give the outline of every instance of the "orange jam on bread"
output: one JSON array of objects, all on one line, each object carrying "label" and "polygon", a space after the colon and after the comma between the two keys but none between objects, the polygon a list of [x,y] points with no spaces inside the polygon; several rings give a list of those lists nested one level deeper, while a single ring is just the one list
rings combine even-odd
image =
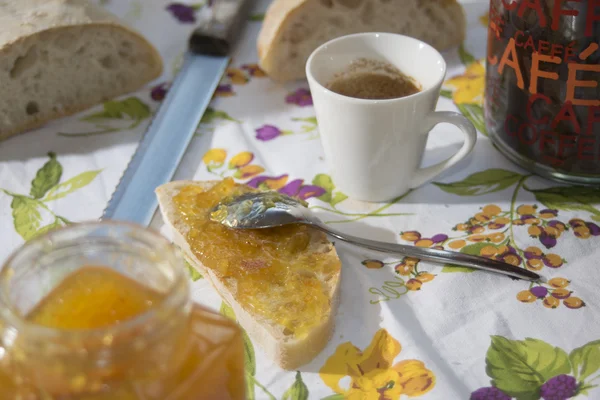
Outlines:
[{"label": "orange jam on bread", "polygon": [[236,183],[229,177],[206,190],[196,184],[183,187],[173,200],[188,229],[186,238],[191,250],[198,260],[224,284],[242,308],[258,317],[282,328],[283,334],[301,338],[305,337],[311,329],[328,318],[331,306],[327,283],[339,273],[341,265],[336,256],[334,262],[328,248],[323,250],[323,235],[313,228],[303,225],[289,225],[275,228],[251,230],[237,230],[228,228],[210,219],[210,211],[223,199],[256,190]]}]

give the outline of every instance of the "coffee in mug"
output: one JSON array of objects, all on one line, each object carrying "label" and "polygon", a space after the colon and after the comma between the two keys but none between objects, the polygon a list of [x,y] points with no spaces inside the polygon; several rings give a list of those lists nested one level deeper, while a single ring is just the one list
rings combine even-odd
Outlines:
[{"label": "coffee in mug", "polygon": [[[446,72],[446,64],[441,54],[428,44],[413,38],[396,34],[371,32],[342,36],[323,44],[312,53],[307,62],[306,72],[314,104],[321,142],[333,181],[338,189],[353,199],[374,202],[389,201],[433,179],[468,155],[475,145],[477,133],[472,123],[460,113],[435,110]],[[421,164],[430,130],[439,123],[455,124],[464,134],[464,143],[458,152],[437,164],[423,168]]]},{"label": "coffee in mug", "polygon": [[389,63],[373,59],[359,58],[351,63],[344,69],[336,74],[326,85],[329,90],[345,96],[363,99],[393,99],[407,96],[420,92],[420,86],[415,80],[404,74],[397,68]]}]

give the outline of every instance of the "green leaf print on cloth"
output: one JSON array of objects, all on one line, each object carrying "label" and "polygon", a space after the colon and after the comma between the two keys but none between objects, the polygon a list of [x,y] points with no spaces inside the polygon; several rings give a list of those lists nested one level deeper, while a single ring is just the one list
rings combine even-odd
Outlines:
[{"label": "green leaf print on cloth", "polygon": [[312,184],[323,188],[326,192],[318,198],[320,200],[329,204],[334,207],[339,203],[345,200],[348,196],[340,192],[335,192],[335,186],[330,176],[326,174],[318,174],[312,179]]},{"label": "green leaf print on cloth", "polygon": [[570,353],[569,357],[575,377],[580,380],[584,380],[591,376],[594,381],[599,375],[598,374],[592,377],[592,375],[597,373],[600,369],[600,340],[596,340],[574,350]]},{"label": "green leaf print on cloth", "polygon": [[591,383],[600,377],[598,373],[600,369],[600,340],[596,340],[572,351],[569,355],[569,359],[573,368],[573,374],[578,381],[584,381],[587,379],[588,384],[581,389],[580,392],[586,394],[587,390],[595,387],[598,385],[591,385]]},{"label": "green leaf print on cloth", "polygon": [[316,175],[312,180],[312,184],[317,187],[321,188],[326,192],[316,198],[326,203],[332,207],[324,207],[316,205],[309,208],[314,209],[318,209],[331,212],[340,215],[347,217],[351,217],[350,219],[327,221],[324,223],[342,223],[355,221],[370,217],[381,217],[398,216],[411,215],[404,213],[383,213],[383,211],[395,204],[411,192],[409,192],[399,197],[371,212],[367,213],[352,213],[344,212],[338,209],[337,205],[348,199],[348,196],[341,192],[335,190],[336,188],[332,179],[329,175],[321,173]]},{"label": "green leaf print on cloth", "polygon": [[540,386],[549,379],[555,376],[569,373],[571,369],[568,356],[563,350],[536,339],[526,339],[522,341],[510,340],[500,336],[493,336],[491,345],[486,355],[486,372],[492,379],[492,384],[507,394],[520,399],[538,399]]},{"label": "green leaf print on cloth", "polygon": [[471,398],[481,399],[485,398],[526,400],[551,399],[566,399],[574,397],[580,394],[586,394],[598,385],[591,384],[599,375],[593,376],[600,367],[600,341],[594,341],[572,351],[569,355],[562,349],[538,339],[528,338],[524,340],[513,340],[500,336],[491,336],[491,343],[486,356],[486,373],[491,379],[491,386],[479,388],[471,394]]},{"label": "green leaf print on cloth", "polygon": [[[299,133],[308,133],[316,131],[318,127],[318,123],[316,117],[308,117],[306,118],[292,118],[292,121],[298,122],[302,122],[305,124],[301,126],[301,132]],[[314,135],[309,138],[310,139],[314,139],[318,138],[318,135]]]},{"label": "green leaf print on cloth", "polygon": [[451,90],[443,89],[440,92],[440,96],[448,99],[452,99],[452,92]]},{"label": "green leaf print on cloth", "polygon": [[285,391],[281,399],[282,400],[307,400],[309,395],[309,391],[305,383],[303,382],[301,374],[298,370],[296,373],[295,380],[291,387]]},{"label": "green leaf print on cloth", "polygon": [[600,189],[592,187],[572,186],[564,187],[553,187],[545,189],[533,190],[528,190],[536,196],[536,200],[543,204],[550,209],[555,209],[573,211],[584,211],[589,212],[594,220],[600,221],[600,211],[592,205],[595,204],[600,204]]},{"label": "green leaf print on cloth", "polygon": [[[523,188],[533,194],[537,200],[550,210],[583,211],[590,213],[593,220],[600,221],[600,211],[597,206],[600,202],[600,189],[594,187],[572,186],[563,186],[540,189],[532,189],[525,184],[526,180],[533,175],[522,175],[512,171],[500,169],[489,169],[469,175],[469,176],[461,181],[449,183],[432,182],[445,192],[463,196],[478,196],[506,189],[516,183],[511,202],[513,210],[519,190]],[[596,231],[595,227],[591,230],[593,236]]]},{"label": "green leaf print on cloth", "polygon": [[137,122],[142,120],[150,116],[151,112],[148,106],[137,98],[135,97],[130,97],[118,102],[117,100],[105,102],[103,111],[88,116],[82,119],[91,122],[107,119],[121,119],[128,118]]},{"label": "green leaf print on cloth", "polygon": [[[470,244],[465,246],[460,249],[460,253],[477,256],[480,256],[482,249],[489,247],[494,247],[499,249],[502,246],[491,243],[486,241]],[[467,267],[454,266],[447,264],[443,267],[442,272],[446,272],[450,273],[455,272],[465,272],[469,273],[477,270]]]},{"label": "green leaf print on cloth", "polygon": [[50,160],[45,163],[42,168],[39,169],[35,177],[31,183],[30,195],[36,199],[42,198],[49,190],[59,182],[62,174],[62,166],[56,159],[56,153],[49,153]]},{"label": "green leaf print on cloth", "polygon": [[201,119],[194,136],[197,137],[201,136],[205,133],[209,133],[213,132],[217,126],[227,122],[241,123],[242,122],[234,118],[224,111],[216,110],[212,107],[208,107]]},{"label": "green leaf print on cloth", "polygon": [[57,158],[55,153],[50,152],[48,155],[49,159],[37,172],[31,183],[29,195],[18,194],[0,187],[0,191],[12,197],[11,206],[14,227],[16,232],[26,241],[54,229],[70,223],[68,219],[53,212],[45,203],[59,199],[89,184],[101,171],[97,170],[84,172],[60,184],[63,169]]},{"label": "green leaf print on cloth", "polygon": [[461,44],[458,49],[459,56],[461,60],[462,64],[466,65],[464,66],[468,66],[477,60],[476,59],[473,55],[472,55],[465,49],[464,44]]},{"label": "green leaf print on cloth", "polygon": [[227,112],[223,111],[216,110],[210,107],[208,107],[202,117],[200,123],[204,123],[206,124],[215,122],[221,120],[236,122],[240,123],[240,121],[231,117]]},{"label": "green leaf print on cloth", "polygon": [[14,195],[11,205],[13,219],[16,232],[25,240],[29,240],[35,236],[41,223],[41,215],[38,209],[38,203],[36,200],[23,196]]},{"label": "green leaf print on cloth", "polygon": [[462,114],[470,120],[477,130],[487,136],[487,129],[485,124],[484,113],[482,106],[475,104],[456,104],[457,107]]},{"label": "green leaf print on cloth", "polygon": [[478,172],[470,175],[461,181],[450,183],[442,183],[434,182],[434,184],[446,192],[462,196],[476,196],[503,190],[513,185],[521,179],[522,175],[518,173],[501,169],[489,169],[484,171]]},{"label": "green leaf print on cloth", "polygon": [[82,173],[62,183],[56,185],[51,188],[43,199],[44,202],[55,200],[62,198],[75,191],[87,185],[92,182],[95,178],[101,171],[99,170],[90,170]]},{"label": "green leaf print on cloth", "polygon": [[[256,362],[253,344],[244,330],[243,332],[244,352],[245,356],[244,365],[246,377],[246,400],[256,400],[255,391],[255,386],[257,386],[267,395],[269,399],[275,400],[275,397],[261,384],[255,379],[256,371]],[[233,310],[226,302],[222,302],[220,310],[221,314],[235,321],[236,317]]]},{"label": "green leaf print on cloth", "polygon": [[[88,115],[80,119],[82,121],[94,124],[95,131],[76,133],[65,133],[61,132],[57,135],[69,137],[82,137],[121,131],[135,128],[152,115],[152,112],[149,106],[136,97],[131,96],[123,100],[113,100],[105,102],[102,111]],[[123,127],[123,121],[129,123]]]},{"label": "green leaf print on cloth", "polygon": [[260,13],[258,14],[254,14],[250,16],[248,20],[254,22],[262,22],[265,16],[265,14],[264,13]]},{"label": "green leaf print on cloth", "polygon": [[194,282],[198,280],[203,279],[203,276],[193,267],[190,264],[187,260],[184,260],[186,268],[187,269],[190,276],[190,279]]}]

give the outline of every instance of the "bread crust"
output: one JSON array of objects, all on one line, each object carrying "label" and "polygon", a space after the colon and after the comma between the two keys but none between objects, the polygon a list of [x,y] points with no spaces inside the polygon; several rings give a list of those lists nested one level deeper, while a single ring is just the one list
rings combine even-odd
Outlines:
[{"label": "bread crust", "polygon": [[[147,83],[159,77],[162,73],[164,68],[162,59],[156,48],[138,32],[127,25],[117,17],[104,9],[86,0],[20,0],[16,2],[4,2],[0,0],[0,24],[3,28],[0,32],[0,59],[5,58],[14,47],[38,40],[43,35],[69,31],[83,27],[92,27],[116,31],[129,40],[134,41],[138,47],[142,47],[151,54],[151,68],[140,75],[140,79],[116,90],[106,96],[105,100],[138,90]],[[0,140],[22,133],[41,126],[53,120],[80,112],[98,104],[92,101],[79,103],[75,105],[66,105],[60,111],[49,113],[45,116],[34,119],[0,132]]]},{"label": "bread crust", "polygon": [[[207,191],[219,181],[174,181],[161,186],[156,189],[156,193],[164,222],[170,229],[173,235],[173,241],[182,251],[186,260],[204,276],[225,302],[231,306],[235,313],[238,323],[244,328],[251,339],[262,348],[268,358],[272,360],[283,369],[292,370],[311,361],[315,356],[319,354],[329,341],[333,333],[335,317],[339,304],[341,270],[326,283],[330,299],[330,312],[328,318],[321,324],[313,328],[307,337],[297,340],[283,334],[281,329],[253,314],[245,307],[237,302],[233,294],[212,270],[205,267],[195,255],[187,242],[186,237],[189,228],[180,218],[172,199],[184,186],[195,185]],[[339,261],[335,248],[321,232],[316,231],[310,243],[321,251],[326,250],[333,261]]]},{"label": "bread crust", "polygon": [[[260,67],[265,71],[270,78],[278,82],[283,82],[301,79],[305,78],[305,64],[311,52],[320,45],[335,38],[349,34],[369,31],[388,32],[408,35],[423,40],[415,28],[410,31],[395,28],[387,22],[384,28],[376,21],[370,23],[361,23],[359,15],[368,7],[395,7],[401,10],[406,4],[407,0],[392,0],[385,5],[376,0],[362,0],[362,5],[344,8],[340,3],[357,3],[361,1],[335,0],[274,0],[267,10],[257,42],[257,47]],[[453,35],[447,34],[437,40],[426,40],[429,44],[441,51],[460,44],[464,41],[466,33],[466,18],[462,6],[455,0],[411,0],[420,6],[429,10],[438,7],[456,24],[457,32]],[[329,29],[328,33],[323,35],[323,39],[314,43],[304,50],[300,50],[301,45],[290,45],[297,54],[297,58],[291,59],[281,59],[282,50],[285,45],[285,33],[290,31],[298,21],[298,17],[302,14],[308,14],[313,15],[315,19],[321,18],[320,25],[315,29]],[[341,13],[347,13],[349,21],[353,22],[343,27],[331,29],[328,17],[334,18]],[[296,64],[293,68],[289,68],[290,63]],[[322,4],[330,4],[329,9]],[[432,18],[429,14],[423,18]]]}]

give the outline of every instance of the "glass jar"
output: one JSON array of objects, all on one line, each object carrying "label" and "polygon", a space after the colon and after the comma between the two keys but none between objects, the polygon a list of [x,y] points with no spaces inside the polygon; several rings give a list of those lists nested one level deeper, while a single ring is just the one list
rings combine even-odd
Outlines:
[{"label": "glass jar", "polygon": [[600,184],[600,27],[600,3],[596,0],[490,0],[485,100],[484,105],[487,131],[495,146],[510,159],[533,172],[554,179],[583,184]]},{"label": "glass jar", "polygon": [[[193,303],[190,299],[189,282],[182,260],[171,244],[161,236],[151,231],[128,223],[102,222],[77,224],[51,232],[27,243],[9,258],[0,273],[0,398],[15,400],[79,399],[84,400],[154,400],[245,399],[242,332],[233,321]],[[57,328],[32,322],[32,316],[66,281],[90,266],[101,266],[128,278],[133,284],[151,291],[154,301],[147,305],[147,310],[115,324],[88,329],[74,328]],[[113,289],[100,279],[83,289],[91,295],[83,301],[106,302],[116,299],[101,297]],[[62,292],[59,302],[72,300],[68,292]],[[68,322],[75,326],[90,316],[81,314],[80,320]],[[81,306],[81,302],[74,301],[73,307]],[[58,313],[49,315],[57,319]]]}]

